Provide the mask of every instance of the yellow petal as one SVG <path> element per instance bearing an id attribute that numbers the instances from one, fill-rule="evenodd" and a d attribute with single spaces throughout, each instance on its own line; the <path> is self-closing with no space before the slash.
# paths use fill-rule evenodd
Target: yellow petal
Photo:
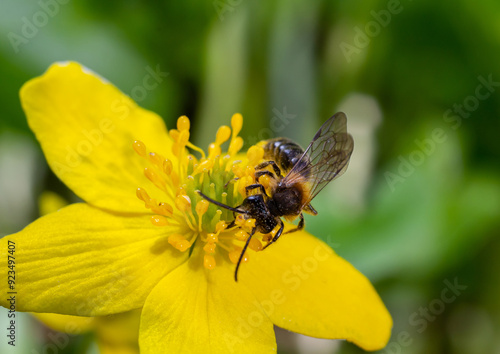
<path id="1" fill-rule="evenodd" d="M 103 315 L 123 312 L 142 307 L 147 296 L 160 279 L 184 261 L 188 255 L 177 251 L 168 245 L 168 227 L 157 228 L 150 224 L 149 216 L 123 216 L 109 213 L 85 204 L 74 204 L 40 218 L 18 233 L 0 239 L 0 258 L 8 260 L 8 246 L 15 244 L 15 273 L 16 309 L 20 311 L 45 312 L 85 316 Z M 0 272 L 0 289 L 5 295 L 7 291 L 7 272 Z M 9 307 L 7 297 L 0 297 L 0 306 Z"/>
<path id="2" fill-rule="evenodd" d="M 39 204 L 40 215 L 45 215 L 56 211 L 62 208 L 68 204 L 68 202 L 58 194 L 50 191 L 43 191 L 38 200 Z"/>
<path id="3" fill-rule="evenodd" d="M 45 74 L 26 83 L 21 90 L 21 101 L 30 126 L 39 141 L 50 166 L 57 176 L 82 199 L 96 206 L 117 211 L 136 212 L 144 212 L 143 204 L 135 196 L 135 188 L 146 187 L 148 182 L 143 175 L 145 161 L 137 155 L 132 146 L 135 140 L 141 140 L 149 149 L 165 156 L 169 156 L 172 143 L 162 119 L 155 114 L 141 108 L 115 87 L 76 62 L 53 64 Z"/>
<path id="4" fill-rule="evenodd" d="M 87 332 L 93 329 L 95 324 L 93 317 L 84 317 L 76 316 L 64 315 L 49 313 L 32 313 L 33 316 L 50 328 L 57 331 L 66 333 L 71 334 L 79 334 Z"/>
<path id="5" fill-rule="evenodd" d="M 193 250 L 193 257 L 187 262 L 173 271 L 158 284 L 147 299 L 142 313 L 139 342 L 142 353 L 276 353 L 276 346 L 273 327 L 269 319 L 248 288 L 234 282 L 232 269 L 227 262 L 217 261 L 226 265 L 218 265 L 212 270 L 206 270 L 201 263 L 202 254 L 198 254 L 201 248 Z"/>
<path id="6" fill-rule="evenodd" d="M 139 353 L 138 339 L 139 331 L 139 324 L 141 312 L 140 309 L 110 316 L 95 317 L 96 325 L 96 333 L 97 341 L 101 354 L 129 354 Z"/>
<path id="7" fill-rule="evenodd" d="M 297 232 L 283 235 L 279 241 L 265 250 L 251 255 L 252 260 L 240 268 L 239 280 L 252 290 L 263 306 L 269 308 L 269 316 L 277 326 L 309 336 L 332 339 L 345 339 L 367 350 L 375 350 L 383 348 L 389 340 L 392 326 L 392 318 L 373 287 L 367 279 L 349 263 L 337 255 L 324 243 L 305 232 Z"/>

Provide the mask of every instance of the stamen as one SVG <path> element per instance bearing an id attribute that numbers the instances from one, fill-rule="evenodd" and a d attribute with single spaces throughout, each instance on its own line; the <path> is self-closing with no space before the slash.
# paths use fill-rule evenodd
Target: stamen
<path id="1" fill-rule="evenodd" d="M 233 132 L 232 138 L 234 139 L 239 133 L 241 131 L 243 123 L 243 118 L 241 114 L 239 113 L 234 113 L 231 119 L 231 125 Z"/>
<path id="2" fill-rule="evenodd" d="M 228 151 L 228 154 L 232 156 L 237 154 L 241 149 L 243 146 L 243 139 L 240 137 L 236 137 L 235 139 L 231 141 Z"/>
<path id="3" fill-rule="evenodd" d="M 212 269 L 216 266 L 216 262 L 214 257 L 213 256 L 209 254 L 205 254 L 204 257 L 204 267 L 207 269 Z"/>
<path id="4" fill-rule="evenodd" d="M 190 129 L 190 121 L 188 117 L 184 115 L 180 117 L 179 117 L 177 121 L 177 129 L 180 131 L 186 130 L 189 131 Z"/>
<path id="5" fill-rule="evenodd" d="M 184 194 L 180 194 L 182 195 L 178 195 L 175 200 L 175 204 L 178 210 L 182 212 L 186 212 L 189 210 L 191 210 L 191 202 L 190 197 Z"/>
<path id="6" fill-rule="evenodd" d="M 233 264 L 237 264 L 242 251 L 242 248 L 240 247 L 235 247 L 235 249 L 233 251 L 229 252 L 229 256 L 230 260 Z M 249 259 L 248 254 L 246 251 L 244 255 L 243 254 L 242 262 L 246 263 Z"/>
<path id="7" fill-rule="evenodd" d="M 216 139 L 215 144 L 219 145 L 220 146 L 221 145 L 228 140 L 231 136 L 231 129 L 227 126 L 221 126 L 218 130 L 216 134 Z"/>
<path id="8" fill-rule="evenodd" d="M 151 169 L 147 167 L 145 168 L 144 169 L 144 173 L 145 175 L 155 186 L 163 191 L 165 191 L 166 182 L 155 172 Z"/>
<path id="9" fill-rule="evenodd" d="M 247 152 L 247 157 L 249 161 L 249 165 L 251 166 L 255 166 L 263 159 L 264 153 L 264 149 L 260 146 L 254 145 L 249 148 Z"/>
<path id="10" fill-rule="evenodd" d="M 201 232 L 202 232 L 202 220 L 203 216 L 207 211 L 209 206 L 209 202 L 205 200 L 201 199 L 196 205 L 195 209 L 198 216 L 198 231 Z"/>
<path id="11" fill-rule="evenodd" d="M 133 144 L 133 148 L 139 156 L 144 157 L 146 156 L 147 152 L 145 144 L 138 140 L 135 140 Z"/>
<path id="12" fill-rule="evenodd" d="M 204 247 L 203 248 L 206 253 L 214 253 L 216 248 L 216 244 L 214 243 L 206 243 Z"/>
<path id="13" fill-rule="evenodd" d="M 151 221 L 153 225 L 158 226 L 164 226 L 168 225 L 168 220 L 165 216 L 159 215 L 155 215 L 151 216 Z"/>
<path id="14" fill-rule="evenodd" d="M 261 241 L 254 237 L 249 241 L 249 243 L 248 247 L 254 251 L 259 251 L 263 249 L 263 247 Z"/>

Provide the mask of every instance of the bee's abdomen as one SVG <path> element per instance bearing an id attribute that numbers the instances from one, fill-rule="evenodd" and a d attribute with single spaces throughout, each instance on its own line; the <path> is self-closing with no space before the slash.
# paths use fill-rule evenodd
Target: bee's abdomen
<path id="1" fill-rule="evenodd" d="M 295 165 L 302 155 L 304 151 L 299 145 L 289 139 L 285 138 L 274 138 L 276 139 L 271 139 L 266 142 L 263 147 L 264 149 L 264 159 L 268 160 L 272 160 L 276 162 L 282 171 L 282 173 L 286 173 Z"/>

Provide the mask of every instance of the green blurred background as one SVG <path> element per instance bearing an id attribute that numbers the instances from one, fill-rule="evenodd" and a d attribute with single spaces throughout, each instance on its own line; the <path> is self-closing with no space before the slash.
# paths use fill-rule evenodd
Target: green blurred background
<path id="1" fill-rule="evenodd" d="M 229 123 L 232 113 L 241 112 L 246 120 L 242 135 L 251 143 L 274 136 L 288 136 L 306 146 L 322 122 L 341 109 L 346 112 L 356 146 L 348 172 L 318 196 L 314 204 L 320 215 L 307 218 L 307 229 L 330 244 L 373 282 L 394 318 L 393 337 L 383 353 L 500 353 L 500 238 L 500 118 L 500 2 L 495 0 L 419 1 L 259 1 L 238 0 L 196 1 L 90 1 L 46 0 L 39 1 L 0 0 L 0 236 L 17 231 L 39 216 L 37 200 L 43 190 L 55 191 L 69 200 L 76 200 L 48 168 L 21 109 L 18 94 L 21 84 L 43 72 L 54 61 L 76 60 L 108 79 L 144 107 L 160 114 L 171 128 L 178 116 L 185 114 L 192 119 L 194 142 L 205 145 L 211 141 L 218 126 Z M 362 351 L 349 343 L 313 340 L 278 330 L 278 350 L 283 353 L 357 353 Z M 14 353 L 44 352 L 51 332 L 26 314 L 20 326 L 22 341 Z M 92 335 L 74 336 L 61 353 L 97 352 Z M 169 73 L 168 77 L 145 95 L 137 95 L 148 68 Z M 442 292 L 454 283 L 454 298 Z M 0 352 L 10 351 L 2 339 Z M 0 321 L 3 328 L 7 317 L 2 311 Z"/>

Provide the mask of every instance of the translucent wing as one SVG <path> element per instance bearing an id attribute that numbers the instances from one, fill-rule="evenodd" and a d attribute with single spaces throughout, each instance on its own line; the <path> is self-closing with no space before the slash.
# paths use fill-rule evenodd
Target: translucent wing
<path id="1" fill-rule="evenodd" d="M 281 182 L 282 185 L 289 186 L 299 182 L 307 182 L 310 187 L 310 194 L 308 200 L 303 206 L 309 203 L 329 182 L 343 174 L 346 170 L 353 150 L 354 144 L 352 136 L 347 133 L 347 117 L 342 111 L 334 115 L 323 124 L 316 134 L 304 153 L 294 166 Z"/>

